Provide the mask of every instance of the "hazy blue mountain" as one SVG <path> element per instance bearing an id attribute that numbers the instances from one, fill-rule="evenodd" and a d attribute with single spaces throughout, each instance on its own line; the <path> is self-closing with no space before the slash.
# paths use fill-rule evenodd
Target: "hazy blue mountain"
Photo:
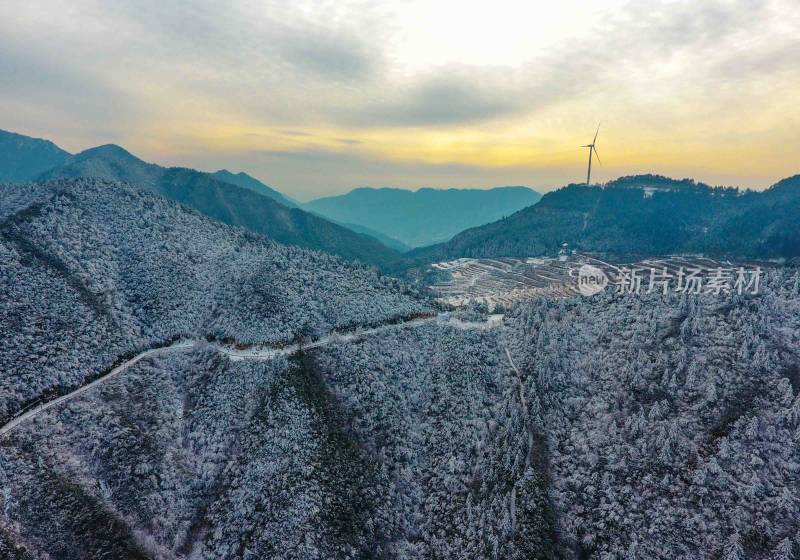
<path id="1" fill-rule="evenodd" d="M 225 169 L 211 173 L 214 177 L 224 182 L 252 190 L 260 194 L 268 196 L 285 205 L 291 207 L 298 207 L 297 202 L 277 191 L 273 189 L 257 179 L 243 172 L 233 173 Z"/>
<path id="2" fill-rule="evenodd" d="M 465 231 L 444 243 L 412 251 L 409 256 L 423 262 L 461 257 L 519 256 L 554 255 L 565 242 L 577 250 L 602 254 L 611 258 L 686 253 L 701 253 L 718 257 L 789 258 L 800 256 L 800 176 L 786 179 L 764 192 L 744 191 L 734 188 L 712 187 L 686 179 L 676 180 L 654 175 L 622 177 L 603 186 L 571 185 L 546 194 L 537 205 L 524 209 L 502 220 Z"/>
<path id="3" fill-rule="evenodd" d="M 33 179 L 46 170 L 61 165 L 69 158 L 70 154 L 48 140 L 33 138 L 11 132 L 0 130 L 0 181 L 27 181 Z"/>
<path id="4" fill-rule="evenodd" d="M 491 222 L 537 202 L 541 195 L 526 187 L 500 187 L 491 189 L 438 189 L 424 188 L 416 191 L 394 188 L 359 188 L 343 195 L 317 199 L 302 205 L 307 209 L 339 222 L 367 227 L 413 247 L 445 241 L 462 230 Z"/>
<path id="5" fill-rule="evenodd" d="M 224 182 L 242 187 L 272 198 L 278 202 L 292 208 L 298 208 L 302 206 L 293 199 L 273 189 L 257 179 L 243 172 L 239 172 L 235 174 L 225 169 L 211 173 L 214 177 Z M 356 224 L 335 222 L 353 231 L 370 236 L 378 240 L 384 245 L 399 252 L 404 252 L 409 251 L 411 247 L 403 243 L 380 232 L 367 227 Z"/>
<path id="6" fill-rule="evenodd" d="M 206 215 L 227 224 L 240 226 L 283 243 L 319 250 L 345 258 L 384 268 L 395 267 L 400 255 L 371 236 L 363 235 L 299 208 L 291 208 L 277 202 L 269 196 L 219 180 L 214 175 L 187 168 L 166 168 L 143 161 L 119 146 L 106 145 L 90 149 L 70 157 L 62 166 L 50 170 L 39 176 L 39 180 L 78 177 L 94 177 L 144 186 L 162 195 L 192 207 Z"/>
<path id="7" fill-rule="evenodd" d="M 371 236 L 379 240 L 383 244 L 401 253 L 404 253 L 411 250 L 412 247 L 398 240 L 388 236 L 382 233 L 367 227 L 350 223 L 343 223 L 342 225 L 356 232 Z"/>
<path id="8" fill-rule="evenodd" d="M 390 237 L 382 233 L 367 227 L 349 223 L 343 223 L 320 215 L 312 212 L 324 219 L 334 222 L 355 232 L 375 238 L 384 245 L 397 251 L 400 253 L 404 253 L 409 251 L 413 248 L 398 240 Z"/>

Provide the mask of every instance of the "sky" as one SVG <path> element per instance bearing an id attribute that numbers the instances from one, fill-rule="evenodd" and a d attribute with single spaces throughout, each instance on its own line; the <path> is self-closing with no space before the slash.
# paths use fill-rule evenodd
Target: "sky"
<path id="1" fill-rule="evenodd" d="M 481 187 L 524 184 L 543 190 L 586 179 L 587 144 L 601 122 L 597 146 L 602 165 L 593 167 L 593 180 L 605 181 L 624 175 L 649 172 L 719 184 L 761 188 L 800 171 L 800 2 L 796 0 L 592 0 L 463 2 L 459 1 L 197 0 L 3 0 L 0 4 L 0 128 L 51 140 L 73 153 L 98 144 L 118 143 L 145 160 L 212 171 L 221 168 L 243 171 L 300 200 L 341 193 L 360 186 L 437 187 Z"/>

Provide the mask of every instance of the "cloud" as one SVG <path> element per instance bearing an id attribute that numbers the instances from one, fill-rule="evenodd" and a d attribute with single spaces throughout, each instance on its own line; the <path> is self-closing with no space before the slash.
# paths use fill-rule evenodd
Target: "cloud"
<path id="1" fill-rule="evenodd" d="M 32 129 L 69 134 L 74 128 L 80 128 L 102 141 L 112 141 L 118 138 L 119 131 L 134 124 L 144 111 L 140 101 L 105 76 L 99 76 L 92 72 L 79 67 L 71 67 L 56 60 L 49 53 L 37 48 L 24 49 L 0 36 L 0 105 L 0 117 L 8 126 L 12 123 L 22 130 Z M 14 112 L 5 114 L 3 108 Z"/>
<path id="2" fill-rule="evenodd" d="M 308 132 L 296 130 L 283 130 L 279 132 L 284 136 L 295 137 L 308 137 L 312 135 Z"/>
<path id="3" fill-rule="evenodd" d="M 702 3 L 683 1 L 631 2 L 599 19 L 591 32 L 577 38 L 568 38 L 532 53 L 528 61 L 518 67 L 486 66 L 451 64 L 399 81 L 390 77 L 377 85 L 358 105 L 332 105 L 322 111 L 336 123 L 355 128 L 440 127 L 471 125 L 524 116 L 534 117 L 554 105 L 598 95 L 606 97 L 608 103 L 631 102 L 649 87 L 648 98 L 662 97 L 685 103 L 687 96 L 695 98 L 688 106 L 707 111 L 698 100 L 716 95 L 723 83 L 749 87 L 749 80 L 772 71 L 797 69 L 794 62 L 800 49 L 800 40 L 792 33 L 771 36 L 772 41 L 764 41 L 763 30 L 773 28 L 776 21 L 793 17 L 798 25 L 800 10 L 787 11 L 783 0 L 709 0 Z"/>
<path id="4" fill-rule="evenodd" d="M 506 88 L 499 85 L 492 87 L 477 85 L 481 80 L 480 75 L 467 76 L 451 73 L 451 74 L 422 81 L 414 84 L 380 102 L 368 102 L 365 107 L 356 111 L 347 111 L 340 120 L 347 125 L 364 127 L 387 126 L 426 126 L 457 125 L 481 122 L 516 112 L 521 109 L 521 100 Z"/>
<path id="5" fill-rule="evenodd" d="M 345 81 L 366 79 L 380 66 L 381 50 L 366 40 L 364 30 L 374 27 L 374 12 L 351 2 L 343 1 L 334 6 L 321 2 L 275 0 L 264 2 L 243 1 L 233 5 L 229 2 L 217 0 L 194 0 L 190 2 L 164 2 L 160 0 L 122 0 L 97 15 L 114 17 L 125 27 L 136 27 L 142 43 L 165 55 L 172 61 L 181 60 L 192 66 L 212 67 L 216 75 L 225 79 L 275 85 L 315 79 Z"/>
<path id="6" fill-rule="evenodd" d="M 516 9 L 498 7 L 482 36 L 482 20 L 465 32 L 455 15 L 426 5 L 386 0 L 194 0 L 180 3 L 160 0 L 40 0 L 5 0 L 0 8 L 0 120 L 18 126 L 29 118 L 39 133 L 60 140 L 66 127 L 72 140 L 81 129 L 86 146 L 103 141 L 136 142 L 184 153 L 220 142 L 219 152 L 243 145 L 293 149 L 312 140 L 342 149 L 359 150 L 380 137 L 380 154 L 393 153 L 392 141 L 405 158 L 430 146 L 439 159 L 477 156 L 476 145 L 522 151 L 532 142 L 546 151 L 548 143 L 571 144 L 576 128 L 611 116 L 623 134 L 643 138 L 648 130 L 675 139 L 700 130 L 721 135 L 733 119 L 731 107 L 746 109 L 747 120 L 779 136 L 783 130 L 768 111 L 782 105 L 800 82 L 800 36 L 800 4 L 795 0 L 650 0 L 588 6 L 592 17 L 569 13 L 565 27 L 539 41 L 523 34 L 508 43 L 518 45 L 512 63 L 500 56 L 459 57 L 459 41 L 480 43 L 482 52 L 492 52 L 493 33 L 502 33 Z M 341 157 L 297 158 L 285 153 L 280 158 L 283 170 L 293 161 L 299 176 L 308 177 L 302 166 L 312 164 L 325 178 L 336 172 L 355 179 L 354 172 L 344 170 Z M 406 168 L 380 159 L 374 166 L 357 158 L 347 162 L 366 172 L 384 164 L 388 177 L 400 177 Z M 549 10 L 569 10 L 579 2 L 567 0 Z M 422 142 L 421 129 L 431 129 Z"/>
<path id="7" fill-rule="evenodd" d="M 632 2 L 597 18 L 589 31 L 576 38 L 567 36 L 531 53 L 528 62 L 515 67 L 471 65 L 468 60 L 410 72 L 395 70 L 391 52 L 397 30 L 392 27 L 392 3 L 357 1 L 243 1 L 234 5 L 217 0 L 172 3 L 159 0 L 122 0 L 112 3 L 92 3 L 87 0 L 76 0 L 88 34 L 73 25 L 58 27 L 50 17 L 47 24 L 54 32 L 38 36 L 51 53 L 62 51 L 81 56 L 63 56 L 58 69 L 61 74 L 118 74 L 124 67 L 130 89 L 159 89 L 194 99 L 205 97 L 205 104 L 263 125 L 268 122 L 300 125 L 328 123 L 353 128 L 466 126 L 521 115 L 535 115 L 551 106 L 598 91 L 618 98 L 636 80 L 651 79 L 667 92 L 692 79 L 694 89 L 712 88 L 715 79 L 740 82 L 797 52 L 786 36 L 776 37 L 771 50 L 764 50 L 761 29 L 771 28 L 769 19 L 797 12 L 785 9 L 788 0 L 733 0 Z M 0 14 L 14 15 L 34 30 L 43 26 L 47 2 L 37 10 L 11 0 Z M 17 36 L 16 48 L 24 50 L 33 37 Z M 35 78 L 19 72 L 16 80 L 26 81 Z M 672 84 L 658 82 L 661 78 L 673 79 Z M 736 59 L 743 61 L 736 74 Z M 663 75 L 671 67 L 676 73 Z"/>
<path id="8" fill-rule="evenodd" d="M 302 71 L 326 79 L 348 81 L 365 80 L 372 77 L 379 64 L 379 59 L 374 49 L 370 49 L 356 38 L 343 34 L 330 33 L 321 28 L 312 30 L 303 30 L 285 35 L 279 43 L 278 50 L 286 61 Z"/>

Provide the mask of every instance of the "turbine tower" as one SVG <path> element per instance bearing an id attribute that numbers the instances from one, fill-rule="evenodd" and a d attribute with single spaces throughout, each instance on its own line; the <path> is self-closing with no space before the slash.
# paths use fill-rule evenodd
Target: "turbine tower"
<path id="1" fill-rule="evenodd" d="M 580 146 L 584 148 L 589 148 L 589 156 L 587 176 L 586 184 L 589 185 L 591 176 L 592 160 L 593 152 L 597 159 L 600 164 L 600 159 L 595 146 L 596 141 L 599 131 L 600 125 L 598 125 L 596 133 L 593 140 L 589 145 Z"/>

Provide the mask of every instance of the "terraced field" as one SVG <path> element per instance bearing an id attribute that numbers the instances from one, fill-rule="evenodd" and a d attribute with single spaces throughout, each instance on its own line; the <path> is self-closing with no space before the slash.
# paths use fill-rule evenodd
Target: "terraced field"
<path id="1" fill-rule="evenodd" d="M 687 277 L 690 273 L 708 280 L 720 270 L 730 271 L 735 281 L 735 271 L 744 266 L 748 272 L 755 270 L 757 266 L 766 267 L 770 263 L 735 263 L 719 261 L 699 256 L 674 256 L 644 259 L 636 262 L 611 264 L 588 255 L 574 254 L 567 257 L 553 258 L 504 258 L 482 259 L 464 258 L 432 264 L 438 280 L 430 286 L 439 301 L 457 308 L 473 302 L 487 304 L 490 309 L 511 304 L 516 301 L 545 295 L 570 296 L 578 294 L 578 270 L 585 265 L 591 265 L 603 271 L 608 280 L 608 289 L 635 289 L 643 291 L 663 288 L 656 280 L 670 279 L 669 289 L 677 289 L 679 276 Z M 651 273 L 654 277 L 651 287 Z"/>

